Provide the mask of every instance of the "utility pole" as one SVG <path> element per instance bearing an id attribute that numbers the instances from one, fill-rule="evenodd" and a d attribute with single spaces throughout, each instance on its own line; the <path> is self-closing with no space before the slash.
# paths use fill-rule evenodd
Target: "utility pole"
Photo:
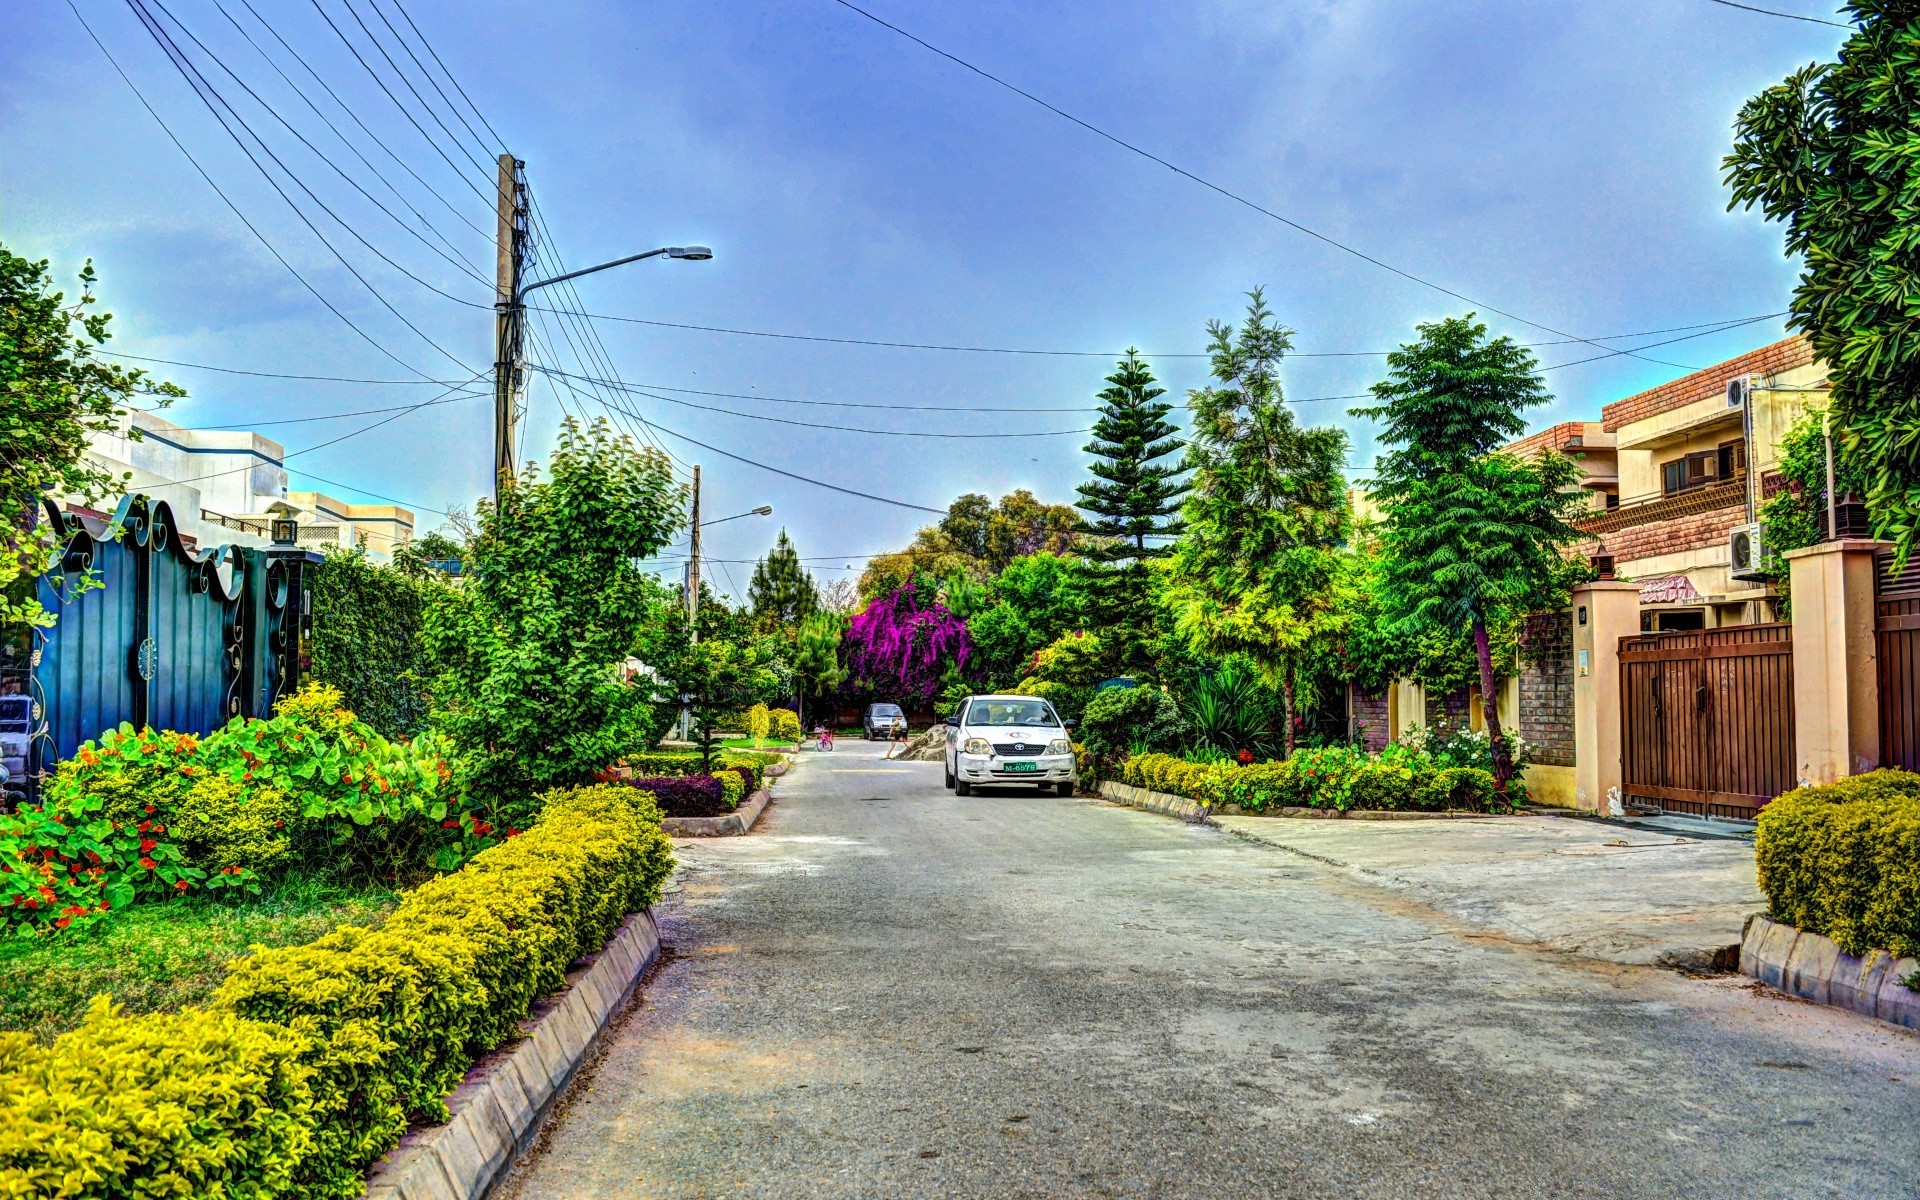
<path id="1" fill-rule="evenodd" d="M 697 643 L 697 624 L 700 587 L 701 523 L 701 468 L 696 464 L 692 469 L 690 548 L 687 597 L 690 640 Z"/>
<path id="2" fill-rule="evenodd" d="M 521 284 L 529 243 L 529 210 L 523 163 L 510 154 L 500 154 L 498 161 L 496 291 L 495 425 L 494 492 L 497 501 L 504 480 L 514 476 L 514 440 L 522 370 L 524 317 Z"/>

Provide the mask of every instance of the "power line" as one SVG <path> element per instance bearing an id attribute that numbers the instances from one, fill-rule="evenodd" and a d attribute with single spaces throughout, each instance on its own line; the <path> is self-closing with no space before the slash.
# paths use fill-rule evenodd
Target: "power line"
<path id="1" fill-rule="evenodd" d="M 588 314 L 592 319 L 683 330 L 772 339 L 887 348 L 1022 356 L 1122 358 L 1127 352 L 1013 348 L 949 344 L 922 343 L 797 334 L 664 321 L 606 314 Z M 1784 315 L 1782 311 L 1754 317 L 1587 338 L 1570 337 L 1520 344 L 1525 348 L 1598 343 L 1691 330 L 1715 331 Z M 1384 357 L 1394 351 L 1386 350 L 1328 352 L 1289 352 L 1288 358 Z M 1184 352 L 1162 353 L 1137 352 L 1142 359 L 1210 359 L 1210 352 Z"/>
<path id="2" fill-rule="evenodd" d="M 1821 18 L 1767 9 L 1729 0 L 1710 0 L 1710 2 L 1720 4 L 1727 7 L 1763 15 L 1825 25 L 1854 31 L 1856 27 L 1850 24 Z"/>
<path id="3" fill-rule="evenodd" d="M 245 376 L 307 381 L 317 381 L 372 385 L 421 386 L 449 386 L 459 382 L 427 378 L 404 380 L 359 378 L 273 372 L 216 366 L 208 364 L 146 356 L 97 349 L 93 352 L 121 359 Z"/>
<path id="4" fill-rule="evenodd" d="M 1606 349 L 1596 341 L 1532 320 L 1477 300 L 1445 286 L 1395 266 L 1282 215 L 1074 115 L 1009 82 L 893 24 L 847 0 L 833 0 L 841 6 L 1089 132 L 1251 210 L 1390 273 L 1483 310 L 1540 330 Z M 1698 369 L 1660 360 L 1645 360 L 1689 372 Z"/>
<path id="5" fill-rule="evenodd" d="M 307 423 L 394 412 L 408 412 L 417 407 L 429 407 L 471 399 L 485 398 L 493 394 L 489 391 L 462 391 L 457 395 L 431 400 L 422 405 L 396 406 L 352 411 L 304 417 L 261 420 L 223 424 L 184 426 L 176 426 L 188 430 L 214 430 L 249 429 L 279 425 Z"/>
<path id="6" fill-rule="evenodd" d="M 745 413 L 647 392 L 635 386 L 621 389 L 629 393 L 686 407 L 756 421 L 840 432 L 885 436 L 962 440 L 1073 436 L 1092 432 L 1086 428 L 1066 430 L 1021 432 L 961 433 L 883 430 L 803 421 Z M 545 370 L 535 365 L 535 370 Z"/>
<path id="7" fill-rule="evenodd" d="M 392 361 L 429 381 L 433 380 L 432 376 L 402 359 L 349 318 L 292 265 L 215 181 L 164 120 L 86 21 L 73 0 L 67 0 L 68 6 L 93 42 L 101 51 L 145 109 L 194 169 L 243 225 L 291 275 L 331 313 L 366 342 Z"/>

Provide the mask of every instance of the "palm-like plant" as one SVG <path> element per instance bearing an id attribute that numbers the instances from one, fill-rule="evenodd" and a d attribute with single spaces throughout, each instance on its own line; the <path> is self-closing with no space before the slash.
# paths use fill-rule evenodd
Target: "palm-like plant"
<path id="1" fill-rule="evenodd" d="M 1198 744 L 1233 755 L 1244 748 L 1265 756 L 1271 748 L 1270 720 L 1273 705 L 1270 690 L 1263 687 L 1258 675 L 1230 657 L 1211 673 L 1196 676 L 1185 690 L 1184 714 Z"/>

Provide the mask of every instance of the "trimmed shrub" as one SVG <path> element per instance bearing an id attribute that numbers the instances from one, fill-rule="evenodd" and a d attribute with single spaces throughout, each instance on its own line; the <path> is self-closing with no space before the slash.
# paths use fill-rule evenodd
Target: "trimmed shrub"
<path id="1" fill-rule="evenodd" d="M 174 805 L 167 834 L 179 843 L 188 864 L 213 874 L 237 866 L 265 876 L 277 875 L 296 862 L 295 838 L 302 824 L 299 806 L 284 794 L 269 788 L 254 788 L 250 794 L 225 776 L 209 774 L 198 777 Z"/>
<path id="2" fill-rule="evenodd" d="M 1773 919 L 1830 938 L 1849 954 L 1863 956 L 1879 948 L 1900 957 L 1920 956 L 1920 774 L 1885 768 L 1827 785 L 1797 788 L 1771 801 L 1759 812 L 1756 857 L 1759 882 Z"/>
<path id="3" fill-rule="evenodd" d="M 670 842 L 659 832 L 657 807 L 644 791 L 606 785 L 550 792 L 541 798 L 542 816 L 533 828 L 478 855 L 461 872 L 426 883 L 407 896 L 379 930 L 347 927 L 305 946 L 258 952 L 237 962 L 211 1003 L 215 1010 L 290 1027 L 310 1040 L 300 1060 L 312 1069 L 313 1147 L 295 1174 L 299 1195 L 348 1199 L 360 1195 L 365 1167 L 394 1146 L 412 1120 L 445 1121 L 444 1099 L 478 1055 L 514 1036 L 533 999 L 559 986 L 570 961 L 604 944 L 622 915 L 653 903 L 673 863 Z"/>
<path id="4" fill-rule="evenodd" d="M 1304 808 L 1499 812 L 1508 811 L 1494 791 L 1492 774 L 1474 767 L 1441 767 L 1423 755 L 1393 750 L 1373 758 L 1345 746 L 1298 750 L 1291 759 L 1238 766 L 1221 763 L 1198 763 L 1167 754 L 1133 755 L 1121 766 L 1124 783 L 1196 799 L 1213 806 L 1232 804 L 1254 811 L 1291 807 Z"/>
<path id="5" fill-rule="evenodd" d="M 777 708 L 770 711 L 771 724 L 770 729 L 770 738 L 777 743 L 798 743 L 803 735 L 798 715 L 794 710 L 783 708 Z"/>
<path id="6" fill-rule="evenodd" d="M 712 778 L 722 786 L 724 810 L 729 812 L 736 810 L 746 795 L 747 776 L 734 769 L 718 768 Z"/>
<path id="7" fill-rule="evenodd" d="M 1122 765 L 1121 780 L 1131 785 L 1190 798 L 1214 805 L 1222 803 L 1228 777 L 1239 773 L 1240 769 L 1213 764 L 1192 762 L 1171 754 L 1149 753 L 1129 756 Z"/>
<path id="8" fill-rule="evenodd" d="M 17 1197 L 267 1197 L 296 1194 L 295 1177 L 314 1146 L 310 1069 L 299 1061 L 308 1040 L 298 1031 L 233 1015 L 189 1010 L 176 1014 L 124 1016 L 103 997 L 95 997 L 82 1025 L 43 1047 L 25 1033 L 0 1033 L 0 1196 Z"/>
<path id="9" fill-rule="evenodd" d="M 748 734 L 756 744 L 767 741 L 771 728 L 770 710 L 764 702 L 756 702 L 745 714 L 745 724 Z"/>
<path id="10" fill-rule="evenodd" d="M 1086 705 L 1078 731 L 1081 740 L 1098 759 L 1107 760 L 1136 749 L 1150 752 L 1171 750 L 1183 742 L 1187 734 L 1186 724 L 1174 699 L 1157 687 L 1141 686 L 1129 688 L 1108 688 L 1097 693 Z"/>
<path id="11" fill-rule="evenodd" d="M 724 786 L 716 777 L 704 775 L 639 778 L 629 781 L 631 785 L 652 795 L 665 815 L 677 817 L 698 817 L 722 815 L 733 808 L 726 803 Z"/>

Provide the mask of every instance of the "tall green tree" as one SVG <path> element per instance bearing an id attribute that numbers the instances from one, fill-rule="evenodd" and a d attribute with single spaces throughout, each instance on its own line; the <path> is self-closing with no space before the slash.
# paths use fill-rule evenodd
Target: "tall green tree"
<path id="1" fill-rule="evenodd" d="M 685 498 L 664 455 L 615 436 L 603 420 L 583 429 L 570 418 L 563 424 L 544 480 L 533 462 L 502 487 L 498 503 L 480 502 L 477 529 L 462 553 L 464 583 L 441 597 L 428 611 L 425 634 L 438 666 L 433 685 L 433 721 L 452 738 L 460 756 L 463 785 L 500 810 L 525 814 L 533 796 L 547 787 L 588 781 L 618 758 L 652 740 L 656 718 L 652 693 L 624 680 L 620 668 L 629 656 L 658 664 L 669 651 L 654 643 L 677 607 L 675 594 L 636 564 L 656 554 L 685 524 Z"/>
<path id="2" fill-rule="evenodd" d="M 1291 331 L 1277 323 L 1257 287 L 1239 330 L 1221 321 L 1210 322 L 1212 385 L 1189 393 L 1193 427 L 1186 463 L 1192 474 L 1184 508 L 1185 534 L 1167 561 L 1164 600 L 1176 615 L 1176 627 L 1198 652 L 1218 657 L 1243 654 L 1282 695 L 1285 751 L 1293 751 L 1298 714 L 1320 674 L 1313 663 L 1336 654 L 1341 611 L 1336 595 L 1340 549 L 1352 518 L 1344 480 L 1349 438 L 1337 427 L 1302 428 L 1286 405 L 1278 368 L 1291 346 Z"/>
<path id="3" fill-rule="evenodd" d="M 1912 300 L 1920 291 L 1920 255 L 1912 233 L 1920 224 L 1920 4 L 1912 0 L 1854 0 L 1843 7 L 1857 27 L 1833 62 L 1810 64 L 1745 103 L 1736 121 L 1733 151 L 1723 162 L 1732 206 L 1759 207 L 1768 220 L 1785 222 L 1787 252 L 1806 262 L 1791 304 L 1791 326 L 1805 333 L 1829 369 L 1836 433 L 1867 479 L 1866 499 L 1876 533 L 1895 541 L 1904 560 L 1920 533 L 1920 310 Z"/>
<path id="4" fill-rule="evenodd" d="M 48 566 L 55 548 L 52 531 L 37 523 L 37 508 L 43 497 L 76 496 L 90 501 L 110 494 L 123 482 L 86 457 L 92 435 L 122 427 L 137 397 L 164 405 L 186 394 L 177 386 L 153 379 L 148 373 L 103 361 L 96 353 L 110 338 L 111 313 L 94 311 L 97 276 L 89 259 L 78 275 L 82 293 L 72 302 L 53 288 L 47 262 L 23 259 L 0 245 L 0 628 L 54 623 L 32 592 L 31 581 Z"/>
<path id="5" fill-rule="evenodd" d="M 792 657 L 797 704 L 796 716 L 802 719 L 804 731 L 805 703 L 807 694 L 825 695 L 844 683 L 848 673 L 840 661 L 840 647 L 850 620 L 841 613 L 821 610 L 809 615 L 799 624 Z"/>
<path id="6" fill-rule="evenodd" d="M 1151 641 L 1154 585 L 1147 563 L 1168 553 L 1166 540 L 1178 536 L 1184 526 L 1178 518 L 1179 500 L 1186 490 L 1179 461 L 1163 462 L 1180 448 L 1176 427 L 1165 419 L 1172 410 L 1147 364 L 1131 347 L 1099 394 L 1103 407 L 1085 451 L 1096 458 L 1088 467 L 1093 478 L 1078 488 L 1080 509 L 1095 516 L 1080 527 L 1087 538 L 1080 550 L 1087 562 L 1089 621 L 1113 656 L 1113 665 L 1121 672 L 1146 673 L 1152 668 Z"/>
<path id="7" fill-rule="evenodd" d="M 1381 555 L 1374 585 L 1394 634 L 1415 640 L 1436 635 L 1471 636 L 1498 788 L 1506 789 L 1515 766 L 1499 722 L 1491 628 L 1560 603 L 1577 569 L 1563 550 L 1581 536 L 1568 522 L 1586 503 L 1576 464 L 1554 452 L 1527 461 L 1499 449 L 1526 429 L 1525 410 L 1550 400 L 1530 352 L 1505 337 L 1488 339 L 1486 327 L 1469 315 L 1418 326 L 1419 339 L 1388 355 L 1388 378 L 1370 388 L 1378 403 L 1351 412 L 1383 422 L 1379 442 L 1393 448 L 1378 459 L 1372 496 L 1385 515 L 1378 529 Z"/>
<path id="8" fill-rule="evenodd" d="M 810 572 L 805 569 L 786 531 L 782 528 L 774 546 L 756 565 L 748 591 L 748 599 L 755 620 L 763 627 L 791 628 L 797 626 L 819 607 L 818 588 Z"/>

